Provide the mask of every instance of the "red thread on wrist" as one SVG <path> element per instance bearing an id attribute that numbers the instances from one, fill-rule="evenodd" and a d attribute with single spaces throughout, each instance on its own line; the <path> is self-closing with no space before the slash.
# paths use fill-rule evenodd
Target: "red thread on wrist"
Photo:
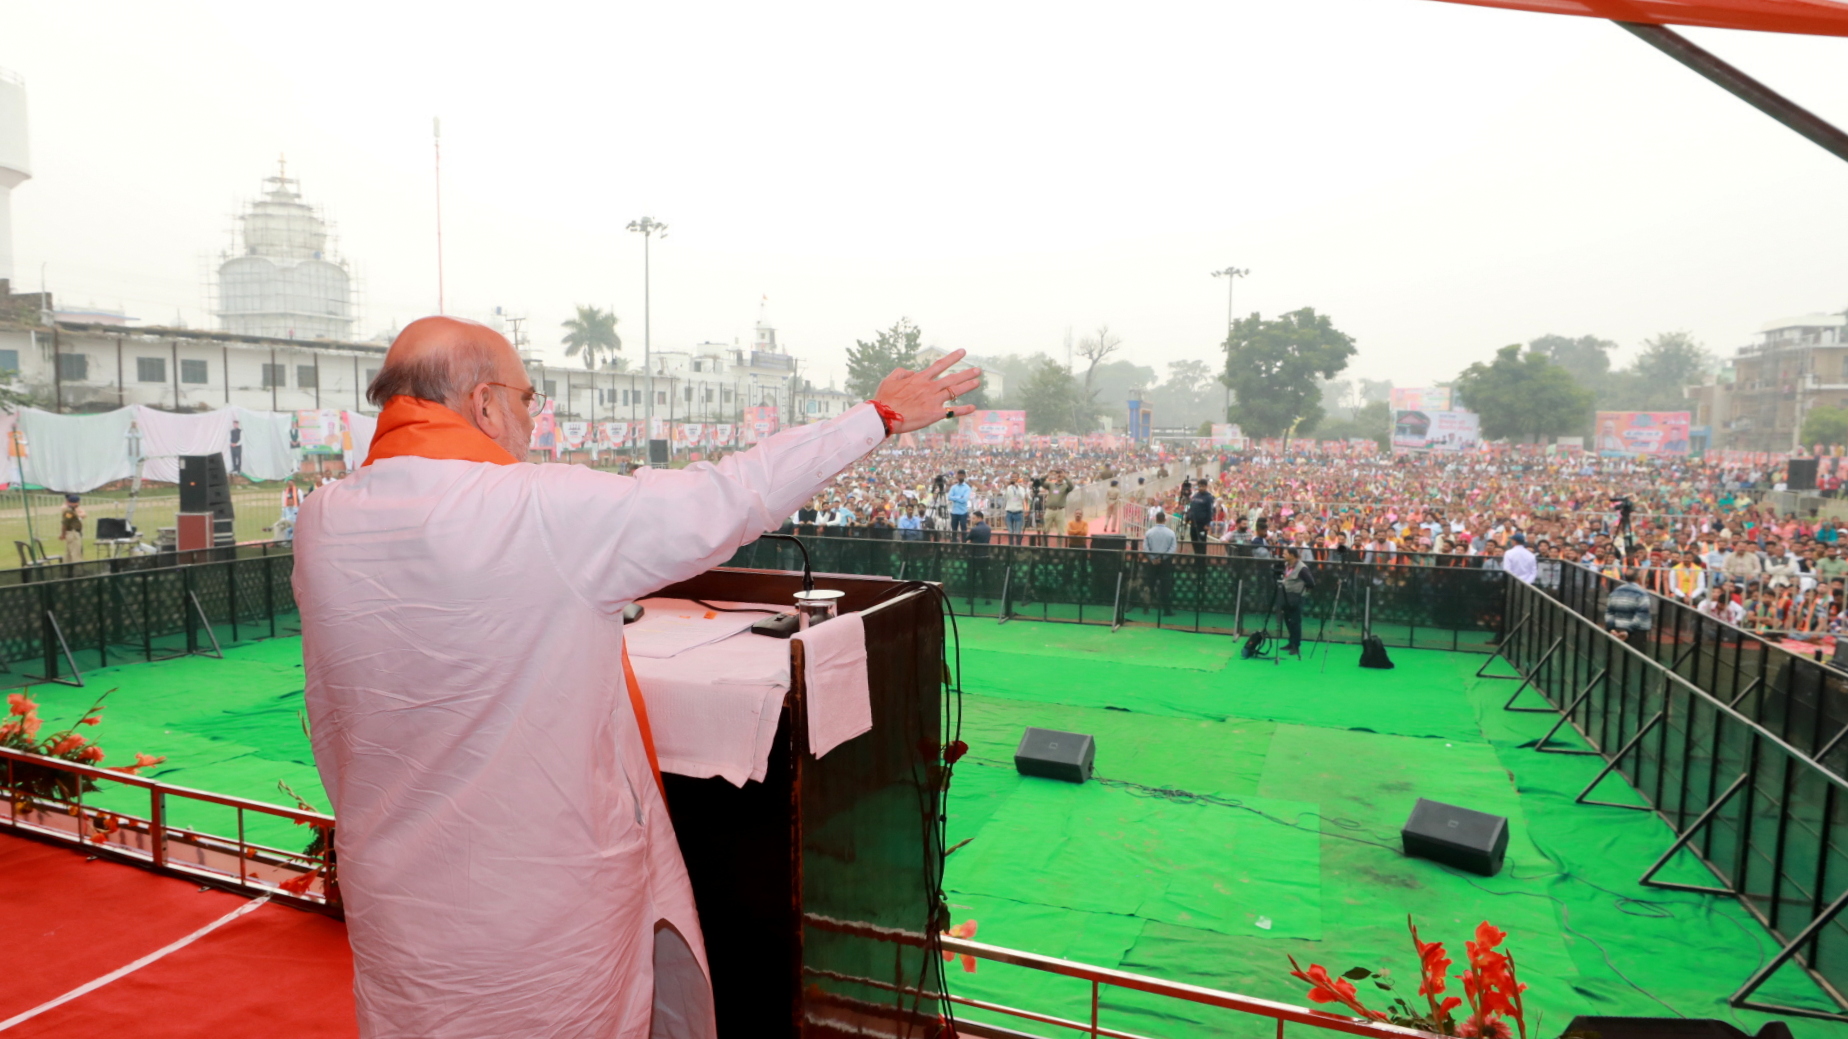
<path id="1" fill-rule="evenodd" d="M 878 400 L 869 400 L 868 403 L 872 405 L 881 419 L 887 436 L 893 435 L 902 420 L 900 415 L 891 407 Z"/>

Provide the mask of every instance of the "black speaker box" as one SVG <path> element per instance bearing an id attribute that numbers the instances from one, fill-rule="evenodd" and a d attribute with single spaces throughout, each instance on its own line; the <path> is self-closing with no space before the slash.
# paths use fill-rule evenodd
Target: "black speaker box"
<path id="1" fill-rule="evenodd" d="M 1496 875 L 1502 866 L 1509 836 L 1507 818 L 1419 798 L 1402 832 L 1402 845 L 1405 856 L 1427 859 L 1486 876 Z"/>
<path id="2" fill-rule="evenodd" d="M 217 454 L 180 456 L 180 512 L 213 512 L 221 521 L 234 519 L 229 483 L 223 457 Z"/>
<path id="3" fill-rule="evenodd" d="M 1092 774 L 1095 752 L 1094 738 L 1088 735 L 1028 726 L 1016 751 L 1015 760 L 1017 771 L 1023 775 L 1063 780 L 1083 784 Z"/>
<path id="4" fill-rule="evenodd" d="M 1818 460 L 1814 458 L 1792 458 L 1787 462 L 1786 488 L 1791 491 L 1807 491 L 1816 489 L 1818 467 Z"/>
<path id="5" fill-rule="evenodd" d="M 95 533 L 96 540 L 110 540 L 127 538 L 133 536 L 133 528 L 129 526 L 125 518 L 117 517 L 99 517 L 96 522 Z"/>
<path id="6" fill-rule="evenodd" d="M 650 466 L 667 466 L 670 460 L 669 451 L 669 442 L 664 439 L 650 439 L 648 443 L 648 457 Z"/>
<path id="7" fill-rule="evenodd" d="M 1837 638 L 1833 653 L 1832 664 L 1839 669 L 1848 670 L 1848 638 Z"/>

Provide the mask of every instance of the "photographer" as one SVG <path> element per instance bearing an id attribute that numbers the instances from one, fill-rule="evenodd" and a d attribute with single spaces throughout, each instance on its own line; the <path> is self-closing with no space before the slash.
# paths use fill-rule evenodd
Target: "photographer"
<path id="1" fill-rule="evenodd" d="M 1313 573 L 1303 560 L 1304 550 L 1294 547 L 1283 549 L 1284 567 L 1281 579 L 1282 591 L 1282 614 L 1288 635 L 1283 651 L 1299 657 L 1302 638 L 1303 600 L 1305 594 L 1316 586 Z"/>

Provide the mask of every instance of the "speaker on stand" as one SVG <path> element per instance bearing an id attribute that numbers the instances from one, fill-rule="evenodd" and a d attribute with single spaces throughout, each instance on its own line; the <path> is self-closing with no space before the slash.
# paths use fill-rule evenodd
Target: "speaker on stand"
<path id="1" fill-rule="evenodd" d="M 180 456 L 180 514 L 211 514 L 211 547 L 228 547 L 235 544 L 234 513 L 228 476 L 222 454 Z"/>

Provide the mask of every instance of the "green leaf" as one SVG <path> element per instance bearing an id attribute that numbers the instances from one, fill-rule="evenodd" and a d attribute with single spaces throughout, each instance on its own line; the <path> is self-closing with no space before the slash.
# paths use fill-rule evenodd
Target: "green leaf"
<path id="1" fill-rule="evenodd" d="M 1349 969 L 1340 976 L 1350 980 L 1362 980 L 1373 976 L 1374 972 L 1372 969 L 1360 966 Z"/>

